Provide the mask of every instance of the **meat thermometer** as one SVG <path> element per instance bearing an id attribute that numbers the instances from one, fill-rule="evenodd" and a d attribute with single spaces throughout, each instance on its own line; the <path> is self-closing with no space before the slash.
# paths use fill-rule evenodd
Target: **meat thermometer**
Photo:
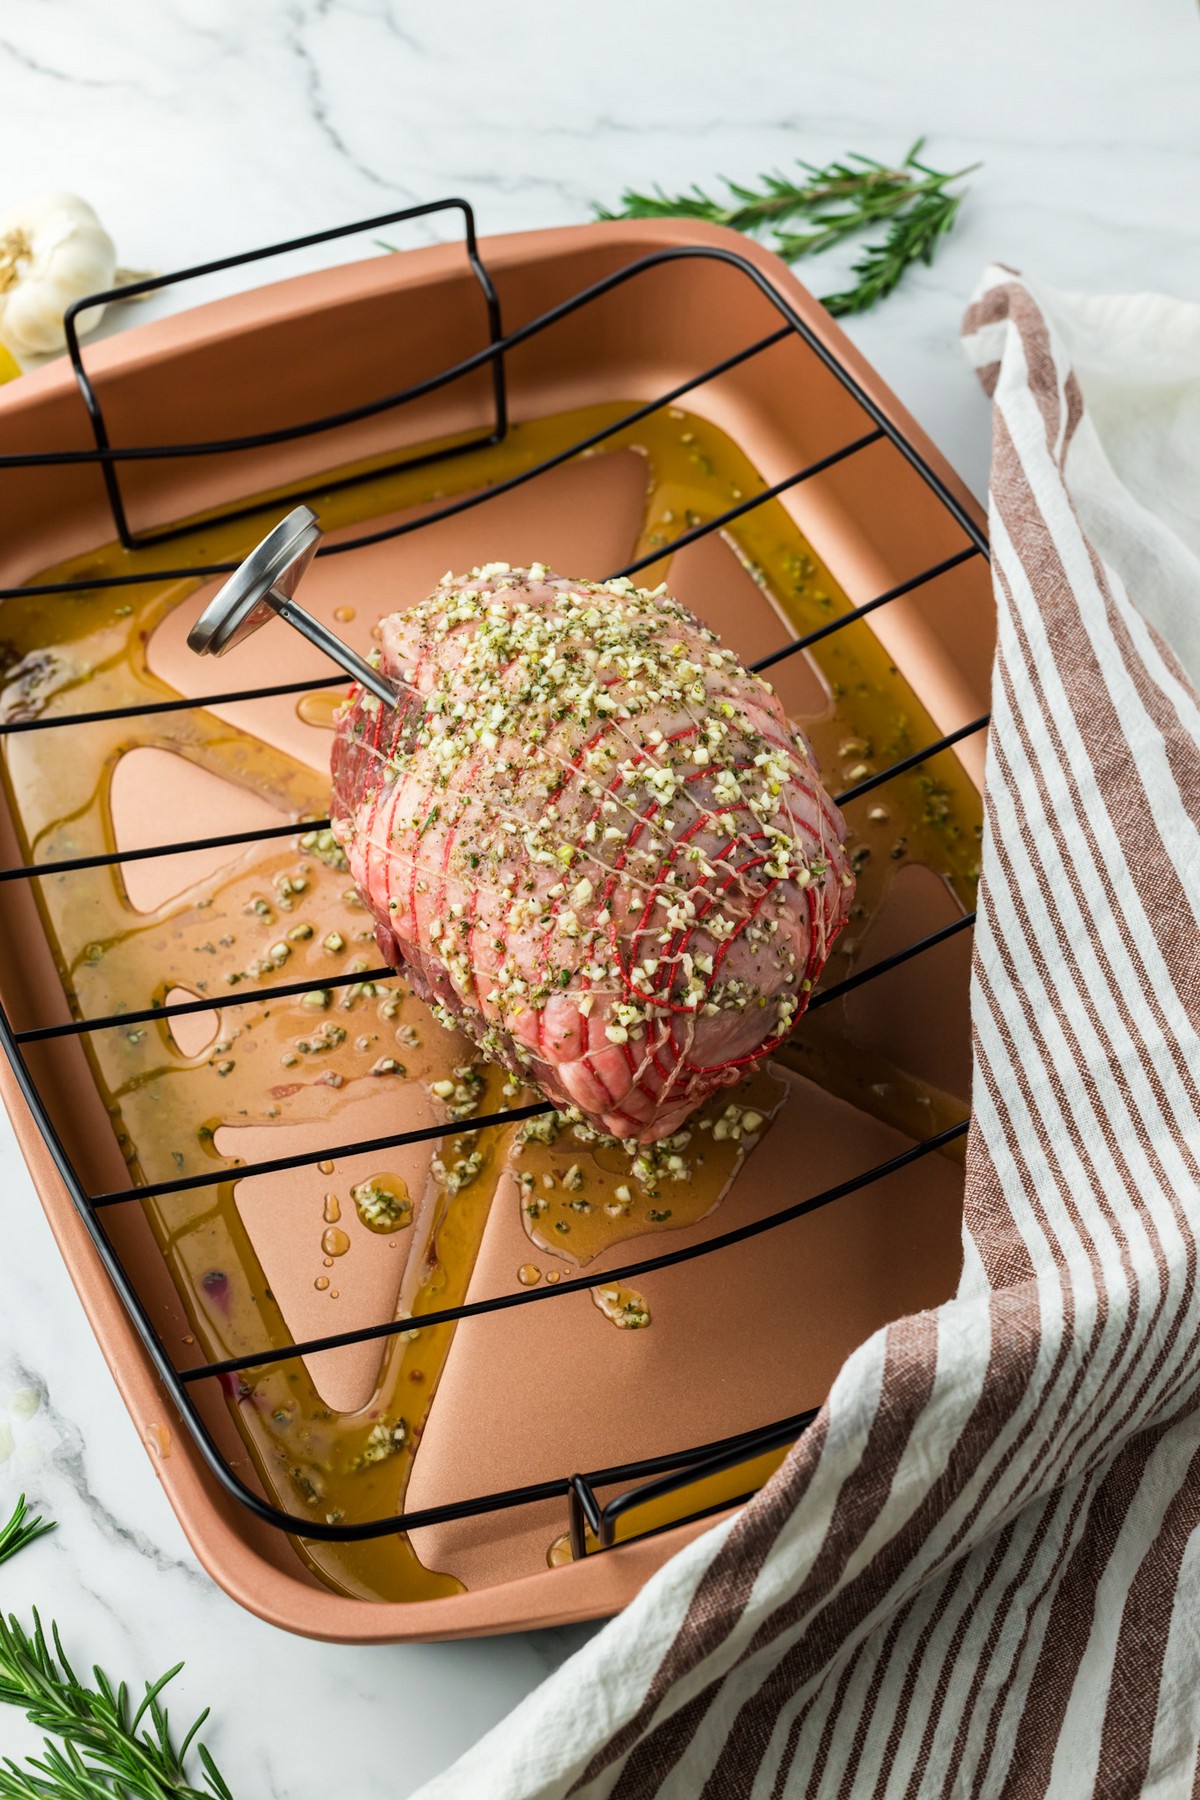
<path id="1" fill-rule="evenodd" d="M 283 518 L 234 571 L 191 628 L 187 640 L 190 649 L 200 654 L 220 655 L 242 642 L 275 615 L 289 623 L 363 687 L 391 707 L 399 705 L 396 692 L 383 676 L 328 628 L 295 602 L 293 597 L 323 535 L 312 510 L 301 504 Z"/>

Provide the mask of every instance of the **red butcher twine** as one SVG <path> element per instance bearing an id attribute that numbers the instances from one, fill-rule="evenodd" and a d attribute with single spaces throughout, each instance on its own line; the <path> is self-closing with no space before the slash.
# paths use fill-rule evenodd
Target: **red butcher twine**
<path id="1" fill-rule="evenodd" d="M 675 1131 L 698 1104 L 776 1046 L 802 1013 L 854 896 L 841 815 L 822 786 L 810 746 L 771 690 L 674 599 L 619 579 L 598 585 L 494 563 L 443 582 L 431 598 L 381 622 L 382 671 L 397 688 L 397 710 L 356 688 L 338 726 L 333 757 L 332 825 L 375 922 L 381 952 L 446 1024 L 465 1031 L 485 1053 L 613 1136 L 651 1143 Z"/>

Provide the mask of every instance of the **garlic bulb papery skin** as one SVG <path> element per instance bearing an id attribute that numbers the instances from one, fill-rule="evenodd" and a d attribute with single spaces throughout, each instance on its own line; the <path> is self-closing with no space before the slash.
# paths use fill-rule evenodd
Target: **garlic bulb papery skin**
<path id="1" fill-rule="evenodd" d="M 63 316 L 68 306 L 85 295 L 112 287 L 116 270 L 115 246 L 91 207 L 80 197 L 67 193 L 51 193 L 29 199 L 0 213 L 0 340 L 20 355 L 45 355 L 65 348 Z M 101 305 L 82 314 L 77 324 L 81 335 L 95 328 L 104 313 Z"/>

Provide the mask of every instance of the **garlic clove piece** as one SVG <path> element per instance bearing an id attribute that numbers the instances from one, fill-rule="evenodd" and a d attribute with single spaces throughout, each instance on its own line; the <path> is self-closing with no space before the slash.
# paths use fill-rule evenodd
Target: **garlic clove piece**
<path id="1" fill-rule="evenodd" d="M 112 286 L 116 267 L 115 246 L 88 202 L 70 193 L 51 193 L 31 198 L 0 212 L 0 339 L 20 355 L 41 355 L 61 350 L 65 344 L 63 316 L 67 307 L 77 299 Z M 78 322 L 81 335 L 96 328 L 104 312 L 103 306 L 88 309 Z"/>

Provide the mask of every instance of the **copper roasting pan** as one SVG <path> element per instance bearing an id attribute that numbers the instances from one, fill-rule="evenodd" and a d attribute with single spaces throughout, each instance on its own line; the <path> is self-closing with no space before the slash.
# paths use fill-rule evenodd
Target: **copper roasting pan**
<path id="1" fill-rule="evenodd" d="M 979 509 L 921 431 L 817 303 L 774 256 L 732 234 L 681 223 L 648 221 L 518 234 L 479 243 L 504 323 L 508 415 L 518 426 L 616 402 L 630 410 L 684 387 L 677 405 L 730 440 L 768 486 L 820 463 L 812 477 L 783 487 L 778 500 L 852 608 L 911 583 L 864 623 L 943 735 L 978 807 L 986 710 L 994 625 Z M 857 1187 L 854 1176 L 904 1152 L 915 1140 L 870 1108 L 823 1090 L 818 1076 L 791 1109 L 804 1123 L 768 1134 L 713 1217 L 649 1244 L 649 1251 L 692 1244 L 846 1181 L 845 1197 L 767 1233 L 646 1278 L 655 1321 L 650 1332 L 616 1332 L 580 1292 L 459 1324 L 404 1501 L 407 1510 L 671 1454 L 817 1407 L 848 1352 L 883 1322 L 949 1296 L 960 1266 L 961 1142 Z M 748 1484 L 735 1473 L 702 1502 L 683 1493 L 654 1532 L 549 1568 L 546 1548 L 567 1529 L 567 1495 L 420 1528 L 412 1540 L 425 1565 L 457 1574 L 464 1590 L 414 1603 L 333 1591 L 301 1560 L 287 1534 L 254 1514 L 217 1476 L 176 1412 L 29 1104 L 37 1095 L 90 1192 L 118 1189 L 126 1173 L 77 1036 L 27 1042 L 13 1055 L 13 1037 L 75 1018 L 28 878 L 0 883 L 0 986 L 10 1057 L 0 1062 L 4 1100 L 71 1276 L 155 1470 L 200 1560 L 226 1591 L 255 1613 L 288 1629 L 335 1641 L 384 1641 L 490 1633 L 608 1615 Z M 460 243 L 340 265 L 199 306 L 91 346 L 85 361 L 112 445 L 235 439 L 326 416 L 434 375 L 487 345 L 485 306 Z M 356 623 L 337 627 L 365 650 L 371 619 L 427 592 L 445 568 L 540 559 L 581 577 L 604 577 L 630 560 L 646 477 L 628 451 L 580 458 L 444 521 L 313 567 L 303 598 L 328 623 L 352 600 Z M 493 426 L 493 365 L 485 359 L 460 378 L 321 434 L 289 436 L 232 454 L 135 459 L 117 466 L 131 529 L 145 534 L 261 496 L 317 495 L 327 472 Z M 831 1007 L 852 1061 L 862 1043 L 967 1106 L 969 931 L 959 930 Z M 9 591 L 115 539 L 113 516 L 97 461 L 0 462 L 0 584 Z M 670 585 L 750 661 L 789 643 L 796 631 L 733 547 L 733 534 L 701 533 L 670 561 Z M 116 831 L 121 850 L 255 828 L 271 815 L 252 791 L 215 796 L 185 768 L 165 784 L 143 754 L 141 774 L 125 779 Z M 185 697 L 329 676 L 329 666 L 278 624 L 216 666 L 186 657 L 181 641 L 215 580 L 194 584 L 161 637 L 156 672 Z M 298 1341 L 333 1329 L 293 1251 L 296 1211 L 318 1204 L 322 1179 L 309 1166 L 265 1182 L 250 1229 Z M 0 391 L 0 459 L 92 448 L 96 440 L 66 358 Z M 938 872 L 910 868 L 839 973 L 856 973 L 964 917 Z M 189 1363 L 187 1320 L 136 1205 L 100 1215 L 173 1362 Z M 468 1298 L 509 1290 L 529 1247 L 514 1216 L 495 1208 L 478 1251 Z M 290 699 L 243 702 L 236 721 L 318 769 L 329 738 L 304 732 Z M 331 1404 L 360 1405 L 380 1352 L 372 1343 L 323 1353 Z M 189 1390 L 235 1476 L 261 1494 L 214 1380 Z M 807 720 L 828 703 L 808 654 L 779 663 L 779 692 Z M 171 858 L 128 865 L 128 895 L 150 908 L 184 885 Z M 367 1278 L 342 1326 L 395 1312 L 396 1290 L 373 1286 Z M 434 467 L 418 514 L 470 486 L 451 460 Z M 337 1127 L 339 1143 L 389 1130 L 376 1104 Z M 0 862 L 13 868 L 27 859 L 5 792 Z M 88 757 L 86 725 L 52 733 L 65 755 Z M 521 326 L 563 305 L 552 326 L 521 337 Z M 593 302 L 570 311 L 573 296 L 608 282 Z M 648 1252 L 645 1237 L 607 1261 Z M 172 565 L 170 541 L 146 557 Z"/>

